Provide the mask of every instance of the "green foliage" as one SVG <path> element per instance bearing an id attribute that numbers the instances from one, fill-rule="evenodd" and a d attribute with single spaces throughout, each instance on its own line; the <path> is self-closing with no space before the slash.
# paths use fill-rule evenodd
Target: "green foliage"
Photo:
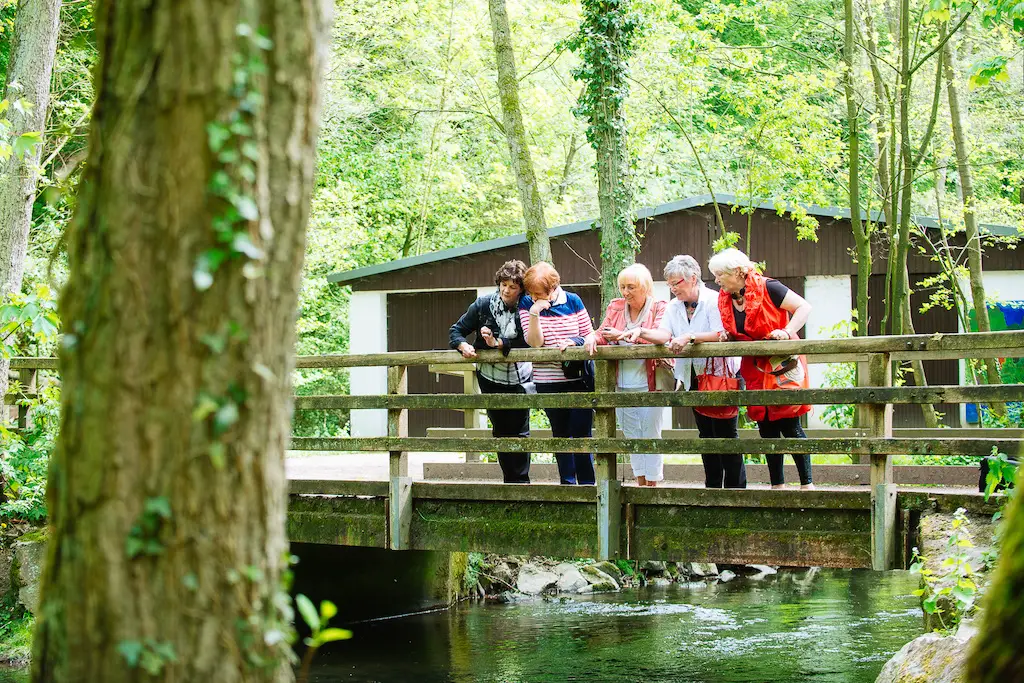
<path id="1" fill-rule="evenodd" d="M 168 498 L 162 496 L 147 498 L 144 504 L 143 510 L 130 532 L 126 540 L 126 552 L 129 558 L 133 559 L 141 555 L 150 556 L 156 556 L 162 554 L 165 548 L 162 538 L 162 534 L 172 516 L 170 502 Z"/>
<path id="2" fill-rule="evenodd" d="M 57 305 L 50 287 L 39 284 L 31 294 L 11 293 L 0 307 L 0 355 L 8 359 L 33 342 L 37 347 L 48 345 L 56 339 L 60 326 L 60 322 L 56 309 Z"/>
<path id="3" fill-rule="evenodd" d="M 311 631 L 311 635 L 302 641 L 307 647 L 297 680 L 303 683 L 308 679 L 310 663 L 317 650 L 322 646 L 328 643 L 352 638 L 353 634 L 348 630 L 328 626 L 329 622 L 337 613 L 337 607 L 331 601 L 322 601 L 318 612 L 310 599 L 302 594 L 298 594 L 295 600 L 298 611 L 303 620 Z"/>
<path id="4" fill-rule="evenodd" d="M 962 507 L 955 512 L 948 544 L 949 554 L 943 561 L 939 572 L 926 567 L 925 560 L 915 547 L 910 572 L 920 574 L 924 586 L 913 594 L 922 598 L 922 607 L 928 614 L 936 616 L 940 625 L 939 630 L 949 633 L 955 631 L 961 620 L 974 610 L 977 590 L 968 550 L 974 546 L 969 539 L 962 535 L 964 526 L 967 522 L 966 512 Z"/>
<path id="5" fill-rule="evenodd" d="M 28 409 L 30 418 L 27 429 L 21 432 L 12 431 L 5 425 L 0 424 L 0 472 L 3 480 L 4 501 L 0 505 L 0 519 L 38 522 L 46 519 L 46 488 L 49 459 L 53 451 L 60 421 L 60 398 L 58 385 L 48 382 L 37 393 L 37 397 L 20 399 L 18 403 Z M 16 396 L 23 390 L 17 382 L 10 389 Z"/>
<path id="6" fill-rule="evenodd" d="M 141 641 L 137 640 L 124 640 L 118 643 L 117 650 L 131 668 L 139 667 L 151 676 L 158 676 L 167 664 L 176 662 L 177 658 L 173 644 L 169 642 L 163 642 L 148 638 Z"/>
<path id="7" fill-rule="evenodd" d="M 847 388 L 857 386 L 857 365 L 853 363 L 828 363 L 824 375 L 825 386 L 832 388 Z M 835 429 L 844 429 L 853 427 L 856 410 L 854 405 L 840 405 L 827 405 L 821 416 L 822 421 Z M 853 323 L 846 321 L 842 321 L 831 327 L 819 330 L 819 334 L 823 333 L 828 338 L 850 338 L 853 333 Z"/>

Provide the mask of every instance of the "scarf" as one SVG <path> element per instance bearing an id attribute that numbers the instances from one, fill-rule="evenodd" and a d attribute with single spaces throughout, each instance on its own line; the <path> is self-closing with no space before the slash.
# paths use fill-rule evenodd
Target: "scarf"
<path id="1" fill-rule="evenodd" d="M 642 326 L 642 323 L 647 320 L 654 302 L 654 297 L 648 296 L 642 309 L 635 320 L 630 320 L 630 309 L 628 303 L 624 303 L 624 311 L 625 329 L 628 330 Z"/>
<path id="2" fill-rule="evenodd" d="M 497 329 L 493 330 L 493 334 L 497 337 L 503 337 L 509 339 L 514 339 L 517 335 L 515 323 L 518 315 L 518 311 L 508 308 L 501 299 L 500 292 L 496 291 L 491 296 L 489 306 L 490 312 L 496 324 Z"/>

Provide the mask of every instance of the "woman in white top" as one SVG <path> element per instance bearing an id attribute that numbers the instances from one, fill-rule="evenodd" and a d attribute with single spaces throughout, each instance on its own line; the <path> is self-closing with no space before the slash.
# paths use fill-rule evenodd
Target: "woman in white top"
<path id="1" fill-rule="evenodd" d="M 706 287 L 701 280 L 701 267 L 695 259 L 688 255 L 678 255 L 668 262 L 664 270 L 664 276 L 675 298 L 669 303 L 659 328 L 641 331 L 640 336 L 654 343 L 667 344 L 672 351 L 681 353 L 688 344 L 718 342 L 724 328 L 718 306 L 718 293 Z M 742 454 L 703 454 L 707 488 L 746 488 L 746 477 Z M 738 418 L 714 418 L 693 411 L 701 438 L 738 438 Z M 675 375 L 683 390 L 696 390 L 696 375 L 705 373 L 710 359 L 685 357 L 675 359 Z M 711 374 L 724 374 L 727 367 L 734 374 L 738 371 L 739 359 L 726 357 L 723 363 L 717 359 L 711 366 Z"/>
<path id="2" fill-rule="evenodd" d="M 652 343 L 638 338 L 641 327 L 658 328 L 666 308 L 666 302 L 655 300 L 653 279 L 649 270 L 641 264 L 633 264 L 623 269 L 618 275 L 617 281 L 622 298 L 613 299 L 608 305 L 604 319 L 599 329 L 598 344 L 619 344 Z M 662 407 L 627 407 L 615 409 L 617 421 L 626 438 L 660 439 L 664 412 Z M 622 360 L 617 362 L 617 390 L 621 392 L 657 391 L 656 370 L 661 359 L 636 360 Z M 631 464 L 638 486 L 654 486 L 663 479 L 663 456 L 659 454 L 631 454 Z"/>

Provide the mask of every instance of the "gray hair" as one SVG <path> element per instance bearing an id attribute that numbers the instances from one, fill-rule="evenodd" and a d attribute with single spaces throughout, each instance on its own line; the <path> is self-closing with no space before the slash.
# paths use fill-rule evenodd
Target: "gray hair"
<path id="1" fill-rule="evenodd" d="M 670 260 L 664 268 L 663 274 L 666 280 L 676 277 L 680 277 L 686 280 L 696 279 L 701 281 L 701 266 L 692 256 L 686 255 L 677 255 Z"/>
<path id="2" fill-rule="evenodd" d="M 755 265 L 746 254 L 739 250 L 734 248 L 728 248 L 714 255 L 709 261 L 708 268 L 716 276 L 725 272 L 733 272 L 746 274 L 755 269 Z"/>

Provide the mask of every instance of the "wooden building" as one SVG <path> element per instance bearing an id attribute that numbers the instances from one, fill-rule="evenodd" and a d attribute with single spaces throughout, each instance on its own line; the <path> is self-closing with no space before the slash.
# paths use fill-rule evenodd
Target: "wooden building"
<path id="1" fill-rule="evenodd" d="M 330 282 L 352 288 L 350 311 L 352 353 L 448 348 L 448 329 L 476 296 L 493 290 L 493 275 L 498 266 L 514 257 L 529 262 L 525 233 L 331 275 Z M 786 214 L 780 216 L 771 202 L 757 205 L 751 217 L 747 250 L 748 217 L 734 208 L 745 205 L 731 195 L 717 195 L 727 228 L 742 235 L 740 246 L 753 260 L 766 263 L 766 272 L 806 298 L 814 307 L 803 336 L 810 338 L 828 337 L 833 326 L 849 320 L 856 306 L 857 268 L 851 256 L 855 251 L 848 210 L 834 207 L 805 207 L 819 222 L 818 241 L 798 241 L 793 222 Z M 690 254 L 705 267 L 704 280 L 714 286 L 706 267 L 717 232 L 710 195 L 703 195 L 639 211 L 636 226 L 642 242 L 638 258 L 656 277 L 656 296 L 669 299 L 668 287 L 660 278 L 665 263 L 675 254 Z M 566 288 L 580 295 L 596 324 L 601 318 L 599 288 L 600 246 L 593 219 L 549 229 L 553 258 Z M 991 248 L 985 251 L 986 286 L 1004 298 L 1024 298 L 1024 257 L 1015 250 Z M 954 332 L 960 327 L 954 311 L 937 307 L 922 315 L 919 311 L 929 292 L 914 293 L 914 321 L 917 333 Z M 869 327 L 873 335 L 879 331 L 884 302 L 885 244 L 876 244 L 872 278 Z M 410 393 L 462 392 L 462 383 L 455 377 L 432 374 L 422 367 L 409 370 Z M 410 411 L 410 435 L 422 435 L 427 426 L 464 426 L 461 411 Z M 352 393 L 373 394 L 386 392 L 386 374 L 383 368 L 353 368 L 351 380 Z M 352 411 L 353 435 L 381 435 L 386 433 L 386 411 Z M 962 371 L 956 360 L 925 363 L 929 384 L 959 384 Z M 912 286 L 940 270 L 929 258 L 915 252 L 908 261 Z M 895 426 L 920 426 L 920 409 L 915 406 L 896 406 Z M 958 406 L 937 406 L 950 426 L 960 425 L 962 417 Z M 674 427 L 693 426 L 689 409 L 677 409 L 673 416 Z M 822 386 L 824 367 L 812 366 L 812 386 Z M 926 228 L 937 228 L 934 219 L 916 218 L 915 223 Z M 987 225 L 989 232 L 1011 234 L 1013 229 Z M 809 419 L 816 427 L 820 408 Z"/>

